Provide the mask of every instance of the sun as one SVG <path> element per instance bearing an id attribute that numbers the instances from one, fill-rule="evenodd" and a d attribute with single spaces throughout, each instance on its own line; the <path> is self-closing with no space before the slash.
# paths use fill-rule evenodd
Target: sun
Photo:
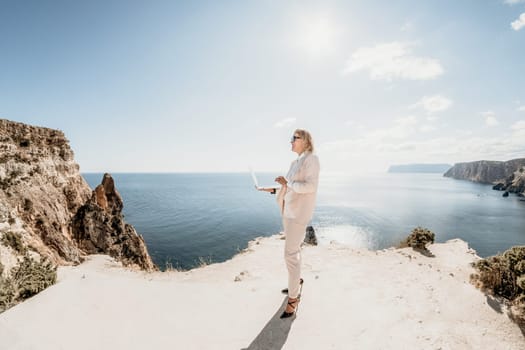
<path id="1" fill-rule="evenodd" d="M 335 22 L 329 15 L 310 14 L 312 15 L 302 15 L 297 22 L 294 38 L 295 45 L 306 52 L 311 56 L 316 57 L 328 55 L 336 51 L 338 31 Z"/>

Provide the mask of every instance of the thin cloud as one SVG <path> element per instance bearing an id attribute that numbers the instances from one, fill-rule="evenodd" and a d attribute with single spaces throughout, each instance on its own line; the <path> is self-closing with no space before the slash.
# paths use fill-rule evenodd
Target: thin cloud
<path id="1" fill-rule="evenodd" d="M 504 2 L 505 4 L 514 5 L 520 3 L 525 3 L 525 0 L 505 0 Z"/>
<path id="2" fill-rule="evenodd" d="M 370 141 L 370 145 L 375 143 L 380 144 L 384 142 L 392 142 L 392 140 L 397 140 L 393 142 L 398 142 L 409 137 L 415 133 L 417 129 L 417 124 L 418 122 L 416 116 L 407 116 L 395 120 L 393 125 L 389 128 L 378 129 L 371 131 L 367 133 L 364 139 Z"/>
<path id="3" fill-rule="evenodd" d="M 488 116 L 485 121 L 487 126 L 492 127 L 499 125 L 499 121 L 493 116 Z"/>
<path id="4" fill-rule="evenodd" d="M 334 156 L 334 163 L 337 163 L 340 159 L 344 159 L 365 162 L 370 159 L 375 159 L 370 166 L 380 161 L 390 164 L 408 161 L 412 162 L 416 161 L 447 162 L 453 163 L 459 161 L 486 159 L 503 160 L 515 158 L 523 154 L 525 147 L 522 141 L 525 133 L 525 119 L 522 124 L 515 126 L 521 130 L 516 130 L 510 135 L 490 138 L 465 135 L 459 137 L 462 133 L 452 136 L 442 136 L 434 138 L 408 138 L 404 140 L 380 140 L 369 134 L 359 138 L 333 141 L 321 145 L 321 149 L 326 152 L 325 158 L 329 155 Z"/>
<path id="5" fill-rule="evenodd" d="M 386 43 L 380 44 L 373 47 L 365 47 L 357 49 L 351 56 L 347 62 L 343 72 L 344 75 L 360 71 L 368 71 L 371 79 L 376 80 L 391 80 L 397 78 L 411 80 L 423 80 L 434 79 L 443 74 L 444 70 L 440 63 L 437 59 L 416 56 L 411 53 L 412 44 L 399 42 Z"/>
<path id="6" fill-rule="evenodd" d="M 498 119 L 495 117 L 495 113 L 491 111 L 487 111 L 487 112 L 482 113 L 482 115 L 485 119 L 485 123 L 487 127 L 494 127 L 500 124 L 499 123 Z"/>
<path id="7" fill-rule="evenodd" d="M 525 120 L 522 120 L 517 122 L 511 126 L 511 129 L 517 131 L 525 130 Z"/>
<path id="8" fill-rule="evenodd" d="M 515 152 L 516 156 L 518 156 L 522 157 L 525 152 L 525 146 L 523 142 L 525 138 L 525 120 L 521 120 L 511 125 L 512 134 L 510 138 L 510 142 L 517 148 L 517 152 Z"/>
<path id="9" fill-rule="evenodd" d="M 517 20 L 516 20 L 511 23 L 511 27 L 516 31 L 517 31 L 525 27 L 525 13 L 522 13 Z"/>
<path id="10" fill-rule="evenodd" d="M 380 146 L 389 148 L 393 145 L 398 145 L 411 136 L 417 133 L 417 127 L 418 121 L 415 116 L 408 116 L 394 120 L 392 126 L 385 128 L 379 128 L 367 132 L 363 132 L 360 137 L 349 140 L 342 140 L 329 142 L 324 144 L 324 148 L 339 150 L 348 147 L 356 147 L 363 150 L 370 149 L 374 149 Z"/>
<path id="11" fill-rule="evenodd" d="M 401 26 L 400 30 L 403 32 L 405 32 L 412 31 L 414 27 L 413 23 L 411 21 L 407 21 Z"/>
<path id="12" fill-rule="evenodd" d="M 499 160 L 505 160 L 521 157 L 525 152 L 525 119 L 515 123 L 508 131 L 493 137 L 487 137 L 471 130 L 452 130 L 446 133 L 441 132 L 413 116 L 393 120 L 389 125 L 368 131 L 347 138 L 334 140 L 320 144 L 320 150 L 323 154 L 325 167 L 344 172 L 351 171 L 385 171 L 389 164 L 415 162 L 455 163 L 460 161 L 488 159 Z M 347 165 L 360 163 L 359 170 Z"/>
<path id="13" fill-rule="evenodd" d="M 434 126 L 430 125 L 423 125 L 425 126 L 421 126 L 419 130 L 422 132 L 429 132 L 434 131 L 437 129 Z"/>
<path id="14" fill-rule="evenodd" d="M 289 127 L 295 123 L 296 122 L 296 118 L 286 118 L 284 119 L 279 121 L 274 124 L 274 127 L 277 128 L 282 128 Z"/>
<path id="15" fill-rule="evenodd" d="M 413 116 L 408 116 L 406 117 L 402 117 L 395 120 L 395 123 L 399 125 L 406 125 L 404 126 L 415 125 L 417 122 L 417 117 Z"/>
<path id="16" fill-rule="evenodd" d="M 435 95 L 431 96 L 425 96 L 419 101 L 415 104 L 410 107 L 415 108 L 420 107 L 424 108 L 427 112 L 432 113 L 443 111 L 449 109 L 452 104 L 452 100 L 440 95 Z"/>
<path id="17" fill-rule="evenodd" d="M 523 106 L 521 106 L 517 108 L 517 111 L 524 112 L 525 112 L 525 105 Z"/>

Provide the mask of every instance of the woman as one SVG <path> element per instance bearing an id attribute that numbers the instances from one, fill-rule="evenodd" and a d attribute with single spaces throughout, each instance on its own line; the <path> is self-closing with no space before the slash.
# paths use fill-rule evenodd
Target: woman
<path id="1" fill-rule="evenodd" d="M 300 277 L 301 259 L 300 248 L 305 236 L 306 227 L 312 216 L 314 211 L 320 168 L 318 156 L 313 154 L 314 148 L 312 137 L 308 131 L 297 128 L 291 140 L 292 151 L 298 154 L 298 158 L 292 162 L 286 177 L 280 176 L 274 180 L 282 186 L 276 198 L 281 210 L 285 237 L 285 245 L 284 256 L 288 271 L 288 301 L 287 306 L 280 318 L 286 318 L 294 315 L 300 300 L 299 292 L 302 281 Z"/>

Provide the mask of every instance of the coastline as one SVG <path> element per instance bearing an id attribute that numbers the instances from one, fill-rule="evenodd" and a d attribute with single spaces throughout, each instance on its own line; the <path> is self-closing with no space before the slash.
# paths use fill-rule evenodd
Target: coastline
<path id="1" fill-rule="evenodd" d="M 247 249 L 227 261 L 186 271 L 146 272 L 124 268 L 110 257 L 103 255 L 90 256 L 82 265 L 60 267 L 56 284 L 0 315 L 0 347 L 7 349 L 111 349 L 124 348 L 133 349 L 174 347 L 183 349 L 257 349 L 261 348 L 310 349 L 386 348 L 391 349 L 524 348 L 525 341 L 517 325 L 510 320 L 496 302 L 489 299 L 469 282 L 469 276 L 474 270 L 469 264 L 479 258 L 465 241 L 456 240 L 430 245 L 429 249 L 436 257 L 426 257 L 409 248 L 399 249 L 392 248 L 375 251 L 356 249 L 340 244 L 303 247 L 303 276 L 305 280 L 302 299 L 297 316 L 286 322 L 278 318 L 286 299 L 279 291 L 286 285 L 286 273 L 282 255 L 283 242 L 280 235 L 252 240 Z"/>

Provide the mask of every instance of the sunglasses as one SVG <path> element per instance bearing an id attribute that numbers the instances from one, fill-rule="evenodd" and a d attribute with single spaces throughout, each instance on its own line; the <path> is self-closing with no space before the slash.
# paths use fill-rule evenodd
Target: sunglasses
<path id="1" fill-rule="evenodd" d="M 294 136 L 296 135 L 292 136 L 290 141 L 293 143 L 294 142 L 296 141 L 294 140 L 301 139 L 303 138 L 299 136 Z"/>

